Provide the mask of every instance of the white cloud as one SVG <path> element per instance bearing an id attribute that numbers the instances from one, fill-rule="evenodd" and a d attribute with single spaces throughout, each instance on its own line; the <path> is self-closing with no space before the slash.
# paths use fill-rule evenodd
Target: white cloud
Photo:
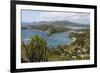
<path id="1" fill-rule="evenodd" d="M 85 24 L 89 23 L 90 19 L 90 17 L 89 13 L 82 13 L 68 12 L 42 12 L 40 16 L 40 21 L 50 21 L 63 20 L 67 20 L 79 23 L 84 23 Z"/>
<path id="2" fill-rule="evenodd" d="M 79 13 L 75 12 L 61 12 L 55 11 L 57 12 L 51 11 L 31 11 L 23 10 L 22 15 L 22 22 L 33 22 L 46 21 L 55 21 L 66 20 L 74 22 L 87 24 L 88 23 L 89 25 L 90 21 L 90 14 L 88 13 L 84 13 L 80 12 L 82 13 L 77 12 Z"/>
<path id="3" fill-rule="evenodd" d="M 44 12 L 41 14 L 41 18 L 43 18 L 43 20 L 52 20 L 50 21 L 55 20 L 63 20 L 68 17 L 75 14 L 76 13 L 71 13 L 59 12 Z"/>

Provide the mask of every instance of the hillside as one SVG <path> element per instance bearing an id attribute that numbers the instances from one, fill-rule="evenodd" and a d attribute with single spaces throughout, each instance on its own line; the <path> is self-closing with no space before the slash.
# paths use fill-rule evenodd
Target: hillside
<path id="1" fill-rule="evenodd" d="M 71 30 L 76 31 L 80 31 L 84 29 L 85 29 L 85 30 L 89 28 L 89 24 L 83 24 L 75 23 L 67 21 L 43 21 L 39 22 L 27 23 L 22 23 L 22 24 L 21 28 L 24 29 L 38 30 L 46 31 L 48 34 L 49 35 L 53 33 L 62 32 L 68 31 Z"/>

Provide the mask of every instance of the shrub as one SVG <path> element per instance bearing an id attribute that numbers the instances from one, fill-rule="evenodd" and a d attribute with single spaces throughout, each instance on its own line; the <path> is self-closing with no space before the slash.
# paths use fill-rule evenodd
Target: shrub
<path id="1" fill-rule="evenodd" d="M 48 51 L 48 50 L 46 46 L 46 41 L 44 40 L 40 37 L 36 35 L 34 36 L 33 37 L 32 35 L 31 40 L 28 44 L 22 43 L 21 50 L 22 62 L 43 62 L 48 60 L 48 53 L 47 55 Z"/>

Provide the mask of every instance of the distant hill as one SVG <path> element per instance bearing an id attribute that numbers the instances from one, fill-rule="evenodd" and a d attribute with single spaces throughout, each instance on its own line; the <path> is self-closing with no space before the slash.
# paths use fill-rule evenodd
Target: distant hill
<path id="1" fill-rule="evenodd" d="M 39 22 L 26 23 L 22 23 L 22 26 L 25 26 L 32 25 L 30 26 L 34 25 L 32 26 L 37 25 L 47 25 L 60 26 L 67 26 L 80 27 L 87 27 L 91 25 L 87 24 L 82 24 L 68 21 L 41 21 Z"/>
<path id="2" fill-rule="evenodd" d="M 52 33 L 63 32 L 71 30 L 76 31 L 76 30 L 79 31 L 83 30 L 81 31 L 89 29 L 89 24 L 83 24 L 75 23 L 67 21 L 42 21 L 40 22 L 26 23 L 22 23 L 21 28 L 24 29 L 38 30 L 46 31 L 48 34 L 49 35 L 54 34 Z"/>

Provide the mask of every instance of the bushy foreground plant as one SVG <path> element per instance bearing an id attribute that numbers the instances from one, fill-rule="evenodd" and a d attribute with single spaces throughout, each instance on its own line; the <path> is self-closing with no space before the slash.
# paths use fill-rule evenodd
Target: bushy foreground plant
<path id="1" fill-rule="evenodd" d="M 31 37 L 31 40 L 28 44 L 22 43 L 21 50 L 21 55 L 22 59 L 21 57 L 22 61 L 23 62 L 43 62 L 48 61 L 48 56 L 47 52 L 48 54 L 48 50 L 46 46 L 46 41 L 44 40 L 40 37 L 36 35 L 36 36 Z"/>

